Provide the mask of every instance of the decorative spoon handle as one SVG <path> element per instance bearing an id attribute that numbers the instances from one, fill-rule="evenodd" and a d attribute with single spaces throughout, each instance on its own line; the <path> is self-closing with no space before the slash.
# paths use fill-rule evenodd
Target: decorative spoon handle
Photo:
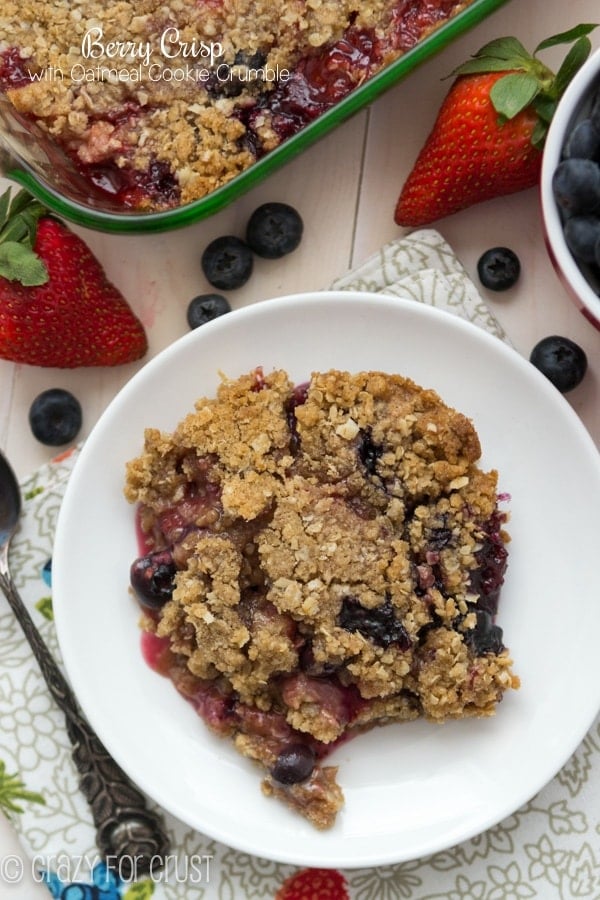
<path id="1" fill-rule="evenodd" d="M 119 871 L 123 878 L 130 879 L 159 869 L 168 851 L 168 839 L 159 818 L 147 808 L 145 798 L 132 784 L 104 747 L 81 713 L 75 696 L 40 635 L 11 578 L 5 558 L 0 558 L 0 588 L 7 598 L 39 665 L 47 685 L 54 699 L 65 715 L 68 735 L 73 746 L 73 759 L 80 776 L 80 787 L 90 806 L 97 831 L 98 849 Z"/>

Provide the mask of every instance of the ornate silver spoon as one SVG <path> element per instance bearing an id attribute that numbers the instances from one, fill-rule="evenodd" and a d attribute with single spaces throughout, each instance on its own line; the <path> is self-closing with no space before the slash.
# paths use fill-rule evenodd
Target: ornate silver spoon
<path id="1" fill-rule="evenodd" d="M 9 569 L 8 556 L 10 542 L 16 530 L 21 512 L 21 495 L 15 472 L 0 452 L 0 588 L 5 595 L 28 641 L 52 696 L 65 715 L 67 731 L 73 747 L 72 756 L 80 776 L 80 787 L 90 806 L 95 824 L 98 849 L 126 879 L 158 870 L 168 851 L 168 840 L 159 818 L 147 808 L 145 798 L 132 784 L 105 749 L 80 712 L 75 696 L 40 635 L 15 586 Z"/>

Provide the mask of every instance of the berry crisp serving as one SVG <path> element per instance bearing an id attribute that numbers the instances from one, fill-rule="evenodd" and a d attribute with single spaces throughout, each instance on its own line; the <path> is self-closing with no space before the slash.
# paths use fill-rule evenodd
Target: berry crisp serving
<path id="1" fill-rule="evenodd" d="M 257 369 L 233 381 L 223 376 L 215 398 L 202 398 L 171 434 L 148 427 L 142 453 L 127 464 L 125 496 L 137 508 L 140 556 L 131 563 L 132 590 L 142 609 L 142 648 L 149 664 L 172 682 L 213 732 L 232 741 L 236 749 L 261 767 L 263 793 L 277 797 L 321 830 L 332 826 L 344 802 L 335 767 L 327 757 L 343 742 L 375 726 L 423 718 L 434 722 L 493 714 L 505 691 L 520 686 L 496 616 L 507 563 L 506 513 L 498 508 L 508 497 L 498 493 L 498 472 L 480 469 L 481 446 L 475 427 L 467 417 L 446 405 L 437 394 L 395 373 L 330 371 L 314 373 L 306 384 L 293 384 L 286 372 Z"/>
<path id="2" fill-rule="evenodd" d="M 3 0 L 0 16 L 0 86 L 21 118 L 35 124 L 70 157 L 93 191 L 109 193 L 123 208 L 152 211 L 172 208 L 199 199 L 224 184 L 307 125 L 472 2 L 468 0 L 210 0 L 193 4 L 172 0 L 123 0 L 109 4 L 94 0 Z"/>

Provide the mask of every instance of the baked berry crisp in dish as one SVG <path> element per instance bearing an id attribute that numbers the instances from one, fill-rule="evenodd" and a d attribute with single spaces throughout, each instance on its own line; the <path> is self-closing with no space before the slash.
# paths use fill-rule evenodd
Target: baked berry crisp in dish
<path id="1" fill-rule="evenodd" d="M 375 726 L 423 717 L 437 723 L 464 717 L 492 715 L 506 690 L 519 687 L 501 629 L 495 621 L 507 560 L 506 514 L 499 510 L 498 473 L 479 469 L 480 443 L 472 421 L 405 377 L 374 371 L 353 374 L 335 370 L 313 374 L 308 383 L 295 386 L 284 371 L 265 373 L 259 368 L 236 380 L 223 379 L 214 399 L 201 399 L 171 434 L 148 428 L 142 454 L 127 464 L 125 495 L 138 508 L 141 554 L 131 565 L 131 584 L 141 607 L 145 658 L 191 702 L 207 726 L 263 768 L 263 792 L 278 797 L 320 829 L 331 827 L 344 797 L 327 757 L 340 743 Z"/>
<path id="2" fill-rule="evenodd" d="M 109 195 L 126 209 L 157 212 L 194 201 L 222 186 L 316 118 L 474 1 L 468 0 L 205 0 L 195 3 L 120 0 L 115 5 L 93 0 L 27 0 L 3 0 L 0 16 L 0 86 L 23 121 L 33 123 L 65 152 L 100 197 Z"/>

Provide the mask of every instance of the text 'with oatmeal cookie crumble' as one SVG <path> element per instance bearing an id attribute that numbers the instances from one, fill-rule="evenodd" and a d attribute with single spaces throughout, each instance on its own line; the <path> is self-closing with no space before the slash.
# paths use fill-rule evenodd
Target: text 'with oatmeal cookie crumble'
<path id="1" fill-rule="evenodd" d="M 131 566 L 131 585 L 143 608 L 143 650 L 151 666 L 171 679 L 212 731 L 232 741 L 237 750 L 263 768 L 263 793 L 277 797 L 321 829 L 330 828 L 344 802 L 335 766 L 327 764 L 328 755 L 342 742 L 375 726 L 424 718 L 434 722 L 493 714 L 505 691 L 520 686 L 496 616 L 507 560 L 506 514 L 499 509 L 498 474 L 478 467 L 481 445 L 472 422 L 428 390 L 399 375 L 372 372 L 315 372 L 306 384 L 294 385 L 284 370 L 265 373 L 259 368 L 237 379 L 223 380 L 214 398 L 202 398 L 171 434 L 147 428 L 142 454 L 127 464 L 125 495 L 138 509 L 141 555 Z"/>
<path id="2" fill-rule="evenodd" d="M 91 194 L 109 197 L 125 210 L 156 211 L 178 207 L 203 197 L 221 187 L 290 138 L 471 3 L 465 0 L 373 0 L 367 4 L 353 0 L 324 0 L 316 5 L 289 0 L 220 0 L 208 3 L 184 4 L 154 0 L 123 0 L 117 6 L 94 0 L 81 0 L 75 6 L 66 0 L 31 0 L 26 4 L 11 0 L 3 0 L 0 16 L 0 86 L 21 120 L 29 121 L 63 151 L 88 182 Z"/>

